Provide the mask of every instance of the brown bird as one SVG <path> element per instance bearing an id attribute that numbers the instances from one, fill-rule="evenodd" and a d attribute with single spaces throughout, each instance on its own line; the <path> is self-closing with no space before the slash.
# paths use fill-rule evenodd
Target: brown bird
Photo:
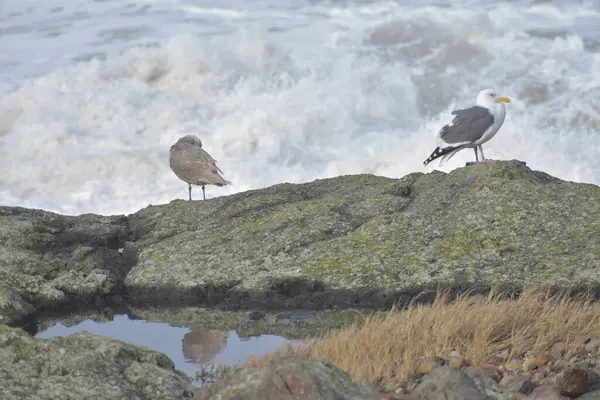
<path id="1" fill-rule="evenodd" d="M 203 198 L 205 201 L 205 185 L 215 185 L 221 187 L 232 183 L 222 177 L 222 172 L 216 165 L 216 160 L 211 157 L 206 151 L 202 149 L 202 142 L 196 135 L 187 135 L 180 138 L 170 149 L 170 166 L 177 177 L 187 183 L 189 188 L 189 200 L 192 200 L 191 196 L 192 184 L 202 186 Z"/>

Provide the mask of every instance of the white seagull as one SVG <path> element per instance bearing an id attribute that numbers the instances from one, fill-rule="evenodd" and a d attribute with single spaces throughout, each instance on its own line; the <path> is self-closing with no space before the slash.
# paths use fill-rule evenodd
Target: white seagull
<path id="1" fill-rule="evenodd" d="M 481 152 L 481 162 L 494 162 L 495 160 L 486 159 L 483 152 L 482 145 L 491 139 L 498 131 L 505 120 L 506 110 L 503 103 L 510 103 L 510 99 L 506 97 L 498 97 L 493 89 L 486 89 L 479 92 L 476 101 L 476 105 L 465 109 L 454 110 L 450 113 L 455 116 L 452 121 L 441 128 L 438 134 L 439 145 L 424 162 L 424 166 L 441 156 L 440 165 L 464 148 L 475 148 L 476 162 L 480 162 L 477 149 Z"/>

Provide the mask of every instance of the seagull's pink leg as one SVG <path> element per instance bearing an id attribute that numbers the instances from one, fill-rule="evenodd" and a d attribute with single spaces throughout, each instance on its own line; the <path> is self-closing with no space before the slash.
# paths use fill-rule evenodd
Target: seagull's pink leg
<path id="1" fill-rule="evenodd" d="M 480 145 L 478 146 L 481 153 L 482 158 L 482 162 L 487 162 L 485 163 L 493 162 L 497 162 L 497 160 L 487 159 L 485 157 L 483 152 L 482 145 Z"/>
<path id="2" fill-rule="evenodd" d="M 480 162 L 479 161 L 478 153 L 477 148 L 477 147 L 474 148 L 476 159 L 476 163 Z"/>

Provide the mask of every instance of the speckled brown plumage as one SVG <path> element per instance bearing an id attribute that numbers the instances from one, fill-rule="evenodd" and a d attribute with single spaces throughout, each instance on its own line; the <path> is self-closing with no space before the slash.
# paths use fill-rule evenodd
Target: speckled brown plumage
<path id="1" fill-rule="evenodd" d="M 222 177 L 222 172 L 216 165 L 216 160 L 202 148 L 202 142 L 196 135 L 187 135 L 182 137 L 171 147 L 169 160 L 171 168 L 178 178 L 189 184 L 189 200 L 191 200 L 191 184 L 195 185 L 202 186 L 203 196 L 205 200 L 205 185 L 225 186 L 232 183 Z"/>

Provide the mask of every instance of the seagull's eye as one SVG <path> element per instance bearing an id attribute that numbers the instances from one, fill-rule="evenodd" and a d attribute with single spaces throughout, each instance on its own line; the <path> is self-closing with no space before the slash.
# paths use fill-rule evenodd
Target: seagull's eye
<path id="1" fill-rule="evenodd" d="M 493 93 L 489 94 L 493 97 L 497 96 Z"/>

